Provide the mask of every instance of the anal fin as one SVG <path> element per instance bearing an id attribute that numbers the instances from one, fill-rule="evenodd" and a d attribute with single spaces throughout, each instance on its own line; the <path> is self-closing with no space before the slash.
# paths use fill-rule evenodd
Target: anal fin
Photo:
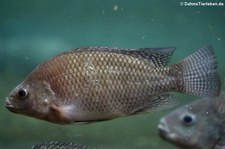
<path id="1" fill-rule="evenodd" d="M 160 111 L 167 110 L 172 108 L 179 104 L 179 101 L 171 95 L 169 94 L 160 94 L 162 95 L 155 96 L 150 99 L 149 98 L 149 103 L 141 107 L 136 108 L 132 113 L 132 114 L 149 113 L 154 113 Z"/>

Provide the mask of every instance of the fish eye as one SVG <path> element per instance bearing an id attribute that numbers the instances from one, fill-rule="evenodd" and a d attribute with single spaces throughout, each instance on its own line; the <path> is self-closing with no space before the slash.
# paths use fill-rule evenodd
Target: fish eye
<path id="1" fill-rule="evenodd" d="M 187 125 L 192 125 L 194 123 L 195 117 L 193 115 L 189 114 L 184 114 L 186 115 L 183 115 L 181 119 L 184 124 Z"/>
<path id="2" fill-rule="evenodd" d="M 28 95 L 28 93 L 26 89 L 22 88 L 18 90 L 18 94 L 19 98 L 23 99 L 27 97 Z"/>

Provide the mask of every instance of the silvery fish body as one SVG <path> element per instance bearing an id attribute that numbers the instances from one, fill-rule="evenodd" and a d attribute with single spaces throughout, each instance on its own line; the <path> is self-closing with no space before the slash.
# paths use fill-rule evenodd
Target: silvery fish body
<path id="1" fill-rule="evenodd" d="M 201 96 L 214 96 L 218 95 L 220 88 L 220 83 L 217 71 L 217 64 L 215 55 L 211 46 L 199 50 L 183 60 L 171 66 L 165 66 L 169 61 L 174 51 L 174 48 L 122 49 L 98 48 L 89 48 L 72 50 L 61 54 L 37 66 L 29 76 L 10 93 L 6 100 L 6 106 L 10 111 L 60 124 L 79 123 L 89 123 L 97 121 L 109 120 L 119 117 L 155 111 L 171 107 L 177 102 L 171 98 L 169 94 L 162 94 L 171 91 L 196 95 Z"/>
<path id="2" fill-rule="evenodd" d="M 31 148 L 34 149 L 91 149 L 91 148 L 85 145 L 83 145 L 72 143 L 66 143 L 62 142 L 50 141 L 52 142 L 48 142 L 36 145 Z"/>
<path id="3" fill-rule="evenodd" d="M 222 92 L 220 96 L 215 98 L 205 98 L 197 100 L 190 104 L 184 106 L 172 112 L 160 120 L 160 124 L 158 126 L 161 137 L 170 142 L 184 149 L 225 149 L 225 92 Z"/>

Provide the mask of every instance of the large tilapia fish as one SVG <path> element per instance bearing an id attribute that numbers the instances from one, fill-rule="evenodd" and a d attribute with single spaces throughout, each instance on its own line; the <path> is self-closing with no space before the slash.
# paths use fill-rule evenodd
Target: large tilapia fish
<path id="1" fill-rule="evenodd" d="M 45 62 L 34 69 L 29 76 L 10 93 L 6 100 L 6 107 L 13 112 L 22 114 L 60 124 L 79 123 L 87 123 L 112 119 L 119 117 L 160 110 L 173 106 L 175 102 L 168 94 L 161 94 L 169 91 L 192 94 L 199 96 L 218 96 L 220 88 L 220 83 L 217 71 L 217 64 L 215 55 L 211 46 L 199 50 L 183 60 L 171 66 L 165 66 L 168 62 L 175 48 L 121 49 L 97 48 L 88 48 L 72 50 L 61 54 Z"/>
<path id="2" fill-rule="evenodd" d="M 205 98 L 197 100 L 190 104 L 184 106 L 172 112 L 164 117 L 160 120 L 160 124 L 158 126 L 161 137 L 170 142 L 183 149 L 225 149 L 225 92 L 222 92 L 220 96 L 215 98 Z"/>

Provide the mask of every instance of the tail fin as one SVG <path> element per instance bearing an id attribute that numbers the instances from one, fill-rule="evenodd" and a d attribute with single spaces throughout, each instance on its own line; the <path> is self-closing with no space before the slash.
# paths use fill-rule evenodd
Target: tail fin
<path id="1" fill-rule="evenodd" d="M 179 62 L 179 63 L 172 66 L 172 72 L 174 69 L 178 75 L 179 88 L 177 89 L 181 92 L 182 92 L 203 97 L 213 97 L 218 96 L 220 91 L 221 85 L 220 78 L 217 72 L 217 62 L 216 57 L 214 53 L 213 48 L 210 44 L 209 46 L 208 46 L 197 51 L 183 60 Z"/>

